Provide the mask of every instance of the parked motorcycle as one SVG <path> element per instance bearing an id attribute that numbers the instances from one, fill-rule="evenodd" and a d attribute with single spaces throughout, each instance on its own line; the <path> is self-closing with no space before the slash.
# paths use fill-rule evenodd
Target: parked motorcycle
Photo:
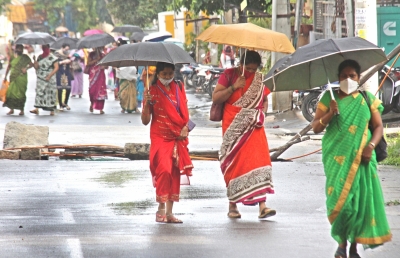
<path id="1" fill-rule="evenodd" d="M 209 70 L 209 73 L 210 77 L 208 81 L 207 90 L 207 91 L 211 98 L 214 91 L 220 77 L 220 75 L 226 70 L 223 68 L 217 68 L 213 67 L 213 68 Z"/>
<path id="2" fill-rule="evenodd" d="M 187 88 L 195 88 L 197 84 L 197 79 L 198 81 L 197 74 L 195 68 L 199 66 L 198 65 L 194 63 L 195 64 L 185 65 L 183 66 L 181 70 L 180 70 L 183 76 L 184 84 Z"/>
<path id="3" fill-rule="evenodd" d="M 391 111 L 398 113 L 400 113 L 400 68 L 398 67 L 393 69 L 392 69 L 386 78 L 379 92 L 379 96 L 382 102 L 384 109 L 383 114 L 389 113 Z M 379 73 L 378 78 L 379 76 L 379 84 L 384 79 L 387 72 L 389 71 L 390 67 L 385 65 L 383 69 Z"/>

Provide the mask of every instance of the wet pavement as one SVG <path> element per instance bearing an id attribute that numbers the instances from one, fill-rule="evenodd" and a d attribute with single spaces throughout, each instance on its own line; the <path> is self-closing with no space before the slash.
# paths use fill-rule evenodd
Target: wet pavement
<path id="1" fill-rule="evenodd" d="M 240 220 L 227 219 L 227 205 L 226 192 L 218 161 L 194 161 L 195 168 L 190 186 L 182 186 L 181 201 L 174 206 L 175 214 L 185 222 L 181 225 L 159 224 L 155 222 L 156 202 L 150 176 L 148 161 L 133 161 L 106 159 L 95 161 L 63 161 L 55 159 L 48 161 L 14 161 L 0 160 L 0 257 L 191 257 L 301 257 L 308 258 L 333 257 L 335 243 L 329 235 L 330 226 L 326 217 L 324 187 L 325 181 L 321 159 L 321 152 L 289 162 L 273 162 L 273 175 L 276 194 L 268 196 L 267 206 L 277 209 L 277 216 L 264 220 L 258 220 L 258 207 L 238 206 L 243 216 Z M 32 79 L 29 85 L 26 116 L 6 116 L 7 109 L 0 109 L 0 144 L 2 145 L 5 124 L 10 121 L 39 125 L 48 125 L 50 129 L 49 142 L 53 144 L 80 144 L 89 143 L 123 145 L 128 142 L 149 142 L 149 128 L 141 125 L 139 114 L 120 114 L 118 103 L 111 94 L 106 104 L 105 115 L 89 114 L 88 107 L 87 85 L 82 99 L 72 99 L 70 103 L 72 110 L 59 112 L 54 118 L 45 113 L 38 116 L 32 115 L 27 112 L 33 105 L 34 91 Z M 211 104 L 209 97 L 188 91 L 192 118 L 198 125 L 190 136 L 190 150 L 219 149 L 221 142 L 220 124 L 207 121 L 207 113 Z M 289 112 L 285 114 L 272 114 L 267 117 L 266 130 L 270 148 L 281 146 L 309 123 L 297 112 Z M 392 242 L 374 250 L 360 251 L 362 257 L 398 258 L 400 234 L 400 205 L 386 206 L 389 221 L 394 237 Z M 379 170 L 386 202 L 400 200 L 399 167 L 380 166 Z M 320 135 L 310 134 L 312 140 L 296 144 L 283 154 L 281 158 L 290 158 L 318 150 L 321 146 Z"/>

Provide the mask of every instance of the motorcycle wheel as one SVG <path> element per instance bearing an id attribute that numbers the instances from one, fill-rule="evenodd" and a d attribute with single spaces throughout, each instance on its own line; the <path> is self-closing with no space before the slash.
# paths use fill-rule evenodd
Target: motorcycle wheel
<path id="1" fill-rule="evenodd" d="M 318 102 L 318 98 L 320 94 L 319 92 L 312 92 L 305 96 L 302 102 L 301 107 L 302 113 L 306 120 L 310 122 L 314 119 L 315 114 Z"/>
<path id="2" fill-rule="evenodd" d="M 396 96 L 395 95 L 394 103 L 392 111 L 396 113 L 400 113 L 400 94 Z"/>
<path id="3" fill-rule="evenodd" d="M 210 81 L 208 89 L 208 94 L 209 92 L 210 97 L 212 97 L 212 95 L 215 89 L 218 82 L 218 79 L 220 78 L 214 78 L 214 79 Z"/>

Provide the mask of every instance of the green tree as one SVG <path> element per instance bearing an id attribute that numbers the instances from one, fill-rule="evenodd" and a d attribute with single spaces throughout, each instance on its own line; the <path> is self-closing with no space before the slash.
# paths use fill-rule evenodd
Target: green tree
<path id="1" fill-rule="evenodd" d="M 12 1 L 10 0 L 0 0 L 0 13 L 1 13 L 6 10 L 6 5 L 10 3 Z"/>
<path id="2" fill-rule="evenodd" d="M 106 4 L 105 0 L 73 0 L 75 1 L 67 0 L 34 0 L 35 4 L 35 9 L 45 12 L 50 26 L 54 28 L 55 27 L 61 25 L 65 26 L 65 20 L 64 18 L 65 14 L 66 6 L 70 6 L 72 10 L 73 17 L 76 22 L 78 27 L 78 31 L 82 31 L 88 28 L 96 26 L 99 22 L 107 22 L 113 24 L 111 17 L 106 8 Z"/>
<path id="3" fill-rule="evenodd" d="M 109 11 L 112 15 L 118 19 L 121 24 L 130 24 L 138 26 L 143 27 L 149 26 L 153 20 L 158 18 L 158 13 L 163 11 L 177 9 L 177 7 L 174 8 L 174 3 L 170 1 L 166 0 L 139 0 L 135 1 L 117 0 L 108 0 L 107 7 Z"/>
<path id="4" fill-rule="evenodd" d="M 180 5 L 185 7 L 189 10 L 193 11 L 194 13 L 198 13 L 201 11 L 208 13 L 214 13 L 214 12 L 218 13 L 221 11 L 225 10 L 225 11 L 235 7 L 240 9 L 240 5 L 243 0 L 225 0 L 225 6 L 224 6 L 224 1 L 220 0 L 219 1 L 211 0 L 176 0 Z M 253 13 L 270 13 L 272 5 L 272 0 L 247 0 L 247 5 L 246 10 Z M 240 15 L 242 18 L 244 14 L 243 10 L 240 10 Z"/>

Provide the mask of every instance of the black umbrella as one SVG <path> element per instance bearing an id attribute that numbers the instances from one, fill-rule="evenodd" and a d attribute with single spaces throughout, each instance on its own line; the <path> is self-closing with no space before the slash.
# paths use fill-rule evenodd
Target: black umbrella
<path id="1" fill-rule="evenodd" d="M 132 25 L 121 25 L 123 26 L 118 26 L 114 27 L 114 29 L 110 32 L 116 32 L 121 33 L 132 32 L 130 33 L 137 32 L 143 32 L 143 31 L 140 27 Z"/>
<path id="2" fill-rule="evenodd" d="M 114 37 L 106 33 L 102 33 L 104 34 L 95 34 L 83 37 L 77 43 L 77 48 L 79 49 L 88 48 L 92 48 L 101 47 L 106 45 L 115 41 Z"/>
<path id="3" fill-rule="evenodd" d="M 386 56 L 382 49 L 368 41 L 357 37 L 350 38 L 326 39 L 317 41 L 299 48 L 294 53 L 279 60 L 271 69 L 266 76 L 264 81 L 271 90 L 278 91 L 299 90 L 312 88 L 324 85 L 330 82 L 338 81 L 338 67 L 341 62 L 347 59 L 351 59 L 357 61 L 361 67 L 361 72 L 365 71 L 374 65 L 386 60 Z"/>
<path id="4" fill-rule="evenodd" d="M 63 38 L 58 38 L 56 41 L 51 44 L 50 43 L 50 48 L 53 49 L 61 49 L 64 44 L 68 44 L 70 49 L 77 49 L 77 45 L 78 39 L 65 37 L 61 37 Z"/>
<path id="5" fill-rule="evenodd" d="M 49 34 L 48 33 L 38 32 L 26 32 L 28 33 L 21 34 L 17 39 L 15 42 L 15 44 L 20 44 L 39 45 L 46 45 L 51 43 L 55 41 L 55 38 Z"/>
<path id="6" fill-rule="evenodd" d="M 142 41 L 143 38 L 149 34 L 142 32 L 134 32 L 130 37 L 129 39 L 132 40 L 138 41 Z"/>
<path id="7" fill-rule="evenodd" d="M 142 43 L 130 44 L 121 46 L 112 51 L 103 58 L 99 63 L 99 65 L 110 66 L 115 67 L 138 66 L 153 66 L 157 64 L 157 62 L 164 62 L 168 63 L 177 64 L 193 63 L 195 62 L 189 54 L 177 45 L 159 42 L 140 42 Z"/>

